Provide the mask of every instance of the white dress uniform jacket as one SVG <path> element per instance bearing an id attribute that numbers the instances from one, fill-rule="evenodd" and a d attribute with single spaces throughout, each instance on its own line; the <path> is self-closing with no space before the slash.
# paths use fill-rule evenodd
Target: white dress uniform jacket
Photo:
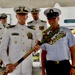
<path id="1" fill-rule="evenodd" d="M 33 26 L 33 28 L 36 32 L 36 38 L 40 41 L 42 37 L 42 30 L 43 32 L 46 28 L 47 30 L 47 22 L 39 19 L 37 21 L 35 20 L 28 22 L 28 26 Z"/>
<path id="2" fill-rule="evenodd" d="M 19 24 L 16 24 L 15 27 L 6 29 L 6 30 L 2 39 L 2 42 L 0 50 L 0 56 L 1 56 L 4 63 L 6 64 L 13 63 L 14 64 L 16 62 L 23 56 L 33 47 L 34 47 L 35 43 L 36 43 L 35 34 L 34 30 L 32 30 L 26 27 L 28 26 L 24 25 L 23 26 Z M 19 64 L 13 72 L 14 73 L 20 73 L 18 74 L 22 73 L 31 72 L 32 70 L 32 55 L 30 55 L 20 64 Z M 6 53 L 7 47 L 7 45 L 9 45 L 9 60 Z M 31 37 L 27 36 L 30 34 L 33 36 Z"/>
<path id="3" fill-rule="evenodd" d="M 1 46 L 1 42 L 4 32 L 6 26 L 8 26 L 10 25 L 6 23 L 5 26 L 5 28 L 1 22 L 0 24 L 0 44 Z M 2 62 L 1 58 L 0 59 Z"/>
<path id="4" fill-rule="evenodd" d="M 35 30 L 36 34 L 36 39 L 40 41 L 41 41 L 42 37 L 42 33 L 46 28 L 47 30 L 47 22 L 43 20 L 37 19 L 39 20 L 35 20 L 28 22 L 28 26 L 30 26 L 30 28 Z M 41 49 L 37 51 L 40 53 L 39 58 L 40 62 L 33 62 L 33 67 L 41 67 Z M 36 53 L 37 55 L 37 52 Z"/>
<path id="5" fill-rule="evenodd" d="M 6 23 L 5 26 L 5 27 L 4 27 L 2 23 L 0 23 L 0 42 L 1 42 L 3 34 L 4 34 L 4 30 L 6 26 L 7 27 L 8 26 L 10 25 Z"/>

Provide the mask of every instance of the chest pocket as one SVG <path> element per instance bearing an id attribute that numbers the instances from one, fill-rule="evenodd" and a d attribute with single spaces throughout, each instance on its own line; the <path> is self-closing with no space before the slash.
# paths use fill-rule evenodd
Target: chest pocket
<path id="1" fill-rule="evenodd" d="M 11 43 L 14 45 L 20 45 L 21 43 L 21 41 L 22 39 L 20 34 L 16 32 L 12 33 L 11 34 Z"/>
<path id="2" fill-rule="evenodd" d="M 68 42 L 67 37 L 62 37 L 64 38 L 60 38 L 58 41 L 61 43 L 59 44 L 63 43 L 61 44 L 67 44 Z"/>
<path id="3" fill-rule="evenodd" d="M 26 38 L 25 36 L 26 41 L 25 39 L 26 43 L 26 47 L 30 48 L 32 44 L 33 36 L 31 32 L 28 32 Z"/>
<path id="4" fill-rule="evenodd" d="M 39 30 L 43 31 L 44 30 L 44 26 L 39 26 Z"/>

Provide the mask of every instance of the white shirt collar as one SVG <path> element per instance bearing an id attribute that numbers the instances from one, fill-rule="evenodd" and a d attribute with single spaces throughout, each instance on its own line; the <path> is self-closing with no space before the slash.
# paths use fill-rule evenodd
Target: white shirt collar
<path id="1" fill-rule="evenodd" d="M 40 19 L 36 20 L 33 21 L 36 23 L 40 22 Z"/>

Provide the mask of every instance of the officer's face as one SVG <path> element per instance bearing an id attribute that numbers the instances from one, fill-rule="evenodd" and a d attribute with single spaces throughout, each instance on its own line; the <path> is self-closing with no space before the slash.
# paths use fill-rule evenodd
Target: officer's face
<path id="1" fill-rule="evenodd" d="M 26 20 L 28 16 L 29 15 L 22 13 L 18 14 L 16 14 L 16 16 L 18 20 L 19 23 L 23 25 L 23 23 L 24 25 Z"/>
<path id="2" fill-rule="evenodd" d="M 39 14 L 37 13 L 32 13 L 32 18 L 33 16 L 34 20 L 37 20 L 39 18 Z"/>
<path id="3" fill-rule="evenodd" d="M 48 22 L 51 26 L 54 22 L 55 25 L 58 25 L 59 17 L 54 18 L 48 19 Z"/>
<path id="4" fill-rule="evenodd" d="M 4 24 L 6 23 L 7 19 L 6 17 L 5 19 L 1 19 L 1 23 Z"/>

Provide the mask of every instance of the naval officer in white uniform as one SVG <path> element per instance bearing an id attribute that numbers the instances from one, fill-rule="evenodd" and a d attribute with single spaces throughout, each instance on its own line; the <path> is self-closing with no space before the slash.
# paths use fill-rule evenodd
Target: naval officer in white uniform
<path id="1" fill-rule="evenodd" d="M 40 41 L 42 37 L 42 33 L 46 28 L 47 30 L 47 22 L 45 20 L 41 20 L 39 17 L 39 12 L 40 14 L 41 9 L 37 8 L 32 8 L 31 10 L 31 14 L 33 18 L 33 20 L 27 23 L 29 24 L 27 26 L 32 29 L 35 30 L 36 34 L 37 41 L 38 39 Z M 40 62 L 33 62 L 33 67 L 41 67 L 41 55 L 40 57 L 41 51 L 40 49 L 37 53 L 36 51 L 36 54 L 32 53 L 35 55 L 37 55 L 39 52 L 39 60 Z M 33 58 L 33 60 L 34 60 L 34 59 Z"/>
<path id="2" fill-rule="evenodd" d="M 0 46 L 1 44 L 2 37 L 4 33 L 4 29 L 8 26 L 11 25 L 7 23 L 7 14 L 3 13 L 1 13 L 0 16 L 0 22 L 1 20 L 0 25 Z M 0 66 L 0 67 L 4 67 L 3 62 L 0 58 L 0 63 L 1 61 Z"/>
<path id="3" fill-rule="evenodd" d="M 1 13 L 3 14 L 0 14 L 0 22 L 1 20 L 0 25 L 0 42 L 2 38 L 2 35 L 3 37 L 5 27 L 9 26 L 10 24 L 7 23 L 7 15 L 5 13 Z"/>
<path id="4" fill-rule="evenodd" d="M 30 55 L 22 62 L 16 67 L 12 64 L 14 64 L 16 62 L 29 51 L 30 51 L 31 48 L 35 46 L 35 50 L 37 50 L 40 48 L 38 47 L 40 46 L 36 45 L 36 41 L 35 34 L 34 30 L 29 29 L 26 25 L 25 23 L 28 16 L 29 8 L 23 6 L 19 6 L 19 7 L 14 8 L 14 10 L 16 13 L 16 17 L 18 21 L 18 23 L 14 26 L 8 26 L 3 36 L 2 41 L 1 47 L 0 50 L 0 55 L 7 68 L 9 69 L 11 73 L 7 74 L 10 75 L 32 75 L 32 55 Z M 8 59 L 6 51 L 7 49 L 8 44 L 9 46 L 9 59 Z"/>
<path id="5" fill-rule="evenodd" d="M 33 20 L 27 23 L 28 25 L 26 26 L 30 27 L 30 28 L 35 30 L 36 32 L 36 37 L 39 41 L 41 38 L 41 37 L 40 33 L 46 29 L 47 29 L 47 22 L 43 20 L 42 21 L 39 17 L 39 12 L 42 11 L 38 8 L 32 8 L 31 10 L 31 14 L 33 18 Z"/>

